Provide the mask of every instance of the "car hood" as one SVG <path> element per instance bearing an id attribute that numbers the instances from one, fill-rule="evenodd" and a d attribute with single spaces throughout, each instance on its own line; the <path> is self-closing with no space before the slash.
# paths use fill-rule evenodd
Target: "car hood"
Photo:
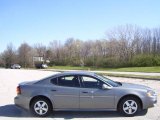
<path id="1" fill-rule="evenodd" d="M 136 89 L 149 90 L 154 90 L 150 88 L 150 87 L 142 85 L 130 83 L 122 83 L 122 87 L 132 89 Z"/>

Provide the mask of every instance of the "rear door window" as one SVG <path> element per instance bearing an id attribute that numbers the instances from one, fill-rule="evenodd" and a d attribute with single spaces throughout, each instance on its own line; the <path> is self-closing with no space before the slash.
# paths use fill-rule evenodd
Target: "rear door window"
<path id="1" fill-rule="evenodd" d="M 72 87 L 79 87 L 80 86 L 78 76 L 74 75 L 71 75 L 67 76 L 63 76 L 56 78 L 55 78 L 51 80 L 53 84 L 61 86 Z"/>

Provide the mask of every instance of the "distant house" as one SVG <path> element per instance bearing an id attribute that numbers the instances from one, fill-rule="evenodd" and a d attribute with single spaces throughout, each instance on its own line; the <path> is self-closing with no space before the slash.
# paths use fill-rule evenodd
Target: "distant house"
<path id="1" fill-rule="evenodd" d="M 48 68 L 47 63 L 51 62 L 48 60 L 44 60 L 46 59 L 42 56 L 34 56 L 33 59 L 33 66 L 37 68 L 47 68 L 47 66 Z"/>
<path id="2" fill-rule="evenodd" d="M 33 58 L 33 62 L 44 62 L 44 57 L 42 56 L 34 56 Z"/>

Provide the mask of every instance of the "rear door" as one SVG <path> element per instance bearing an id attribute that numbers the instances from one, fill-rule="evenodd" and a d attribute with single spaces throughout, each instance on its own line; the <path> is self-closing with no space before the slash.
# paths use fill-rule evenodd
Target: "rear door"
<path id="1" fill-rule="evenodd" d="M 63 76 L 56 78 L 55 78 L 50 81 L 54 84 L 51 89 L 51 94 L 54 105 L 55 108 L 58 109 L 78 109 L 79 107 L 79 85 L 80 87 L 78 77 L 75 75 L 69 75 L 67 76 Z"/>

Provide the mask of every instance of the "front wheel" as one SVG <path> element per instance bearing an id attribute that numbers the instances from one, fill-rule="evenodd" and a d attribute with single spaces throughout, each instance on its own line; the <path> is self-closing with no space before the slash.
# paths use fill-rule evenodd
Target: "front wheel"
<path id="1" fill-rule="evenodd" d="M 142 109 L 140 114 L 142 115 L 146 115 L 148 111 L 148 109 L 144 109 L 143 111 Z"/>
<path id="2" fill-rule="evenodd" d="M 138 99 L 133 97 L 127 97 L 123 99 L 120 103 L 119 108 L 118 108 L 120 113 L 124 115 L 124 116 L 131 117 L 137 114 L 137 113 L 140 109 L 140 104 Z"/>
<path id="3" fill-rule="evenodd" d="M 39 117 L 43 117 L 47 116 L 51 113 L 52 109 L 50 102 L 46 99 L 42 98 L 37 98 L 39 99 L 35 99 L 31 104 L 31 112 L 35 115 Z"/>

